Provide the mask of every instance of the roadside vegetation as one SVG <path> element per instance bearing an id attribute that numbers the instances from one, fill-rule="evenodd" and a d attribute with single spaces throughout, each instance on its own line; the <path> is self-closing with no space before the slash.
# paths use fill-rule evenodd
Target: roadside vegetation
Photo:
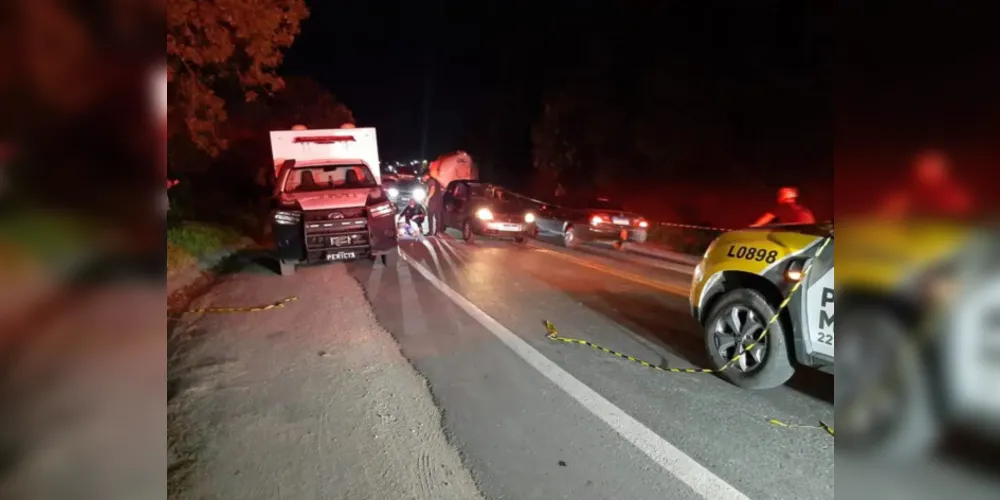
<path id="1" fill-rule="evenodd" d="M 197 222 L 181 222 L 167 229 L 167 270 L 168 276 L 179 270 L 195 264 L 202 259 L 219 253 L 238 244 L 245 238 L 238 230 L 229 227 Z"/>

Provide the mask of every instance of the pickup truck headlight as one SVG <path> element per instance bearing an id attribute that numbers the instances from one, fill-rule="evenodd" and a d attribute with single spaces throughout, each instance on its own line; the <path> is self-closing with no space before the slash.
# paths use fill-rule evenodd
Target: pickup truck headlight
<path id="1" fill-rule="evenodd" d="M 301 220 L 301 212 L 285 210 L 276 210 L 273 216 L 274 220 L 277 224 L 288 225 L 293 225 L 298 224 Z"/>
<path id="2" fill-rule="evenodd" d="M 392 214 L 393 210 L 393 205 L 390 203 L 382 203 L 377 205 L 373 206 L 369 209 L 370 214 L 374 217 L 381 217 L 386 216 Z"/>
<path id="3" fill-rule="evenodd" d="M 491 211 L 487 208 L 482 208 L 477 211 L 476 215 L 479 219 L 484 221 L 493 219 L 493 215 Z"/>
<path id="4" fill-rule="evenodd" d="M 426 197 L 426 191 L 422 188 L 418 187 L 413 189 L 412 193 L 412 197 L 417 203 L 421 203 Z"/>

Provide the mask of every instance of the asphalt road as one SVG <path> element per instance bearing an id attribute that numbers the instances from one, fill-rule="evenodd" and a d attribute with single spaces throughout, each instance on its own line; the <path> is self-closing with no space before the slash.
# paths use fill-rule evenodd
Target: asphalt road
<path id="1" fill-rule="evenodd" d="M 709 374 L 663 374 L 582 346 L 546 340 L 543 320 L 553 321 L 563 336 L 583 338 L 662 366 L 677 367 L 706 366 L 703 342 L 689 314 L 686 296 L 691 277 L 686 267 L 623 255 L 601 248 L 570 250 L 544 244 L 524 245 L 486 239 L 469 244 L 448 236 L 401 244 L 407 262 L 395 268 L 373 267 L 366 263 L 348 263 L 349 273 L 363 285 L 381 326 L 391 332 L 414 367 L 424 376 L 443 415 L 443 429 L 486 497 L 497 499 L 708 498 L 829 499 L 834 497 L 834 439 L 821 429 L 782 428 L 769 423 L 770 418 L 793 424 L 833 423 L 833 377 L 805 371 L 784 388 L 750 393 Z"/>

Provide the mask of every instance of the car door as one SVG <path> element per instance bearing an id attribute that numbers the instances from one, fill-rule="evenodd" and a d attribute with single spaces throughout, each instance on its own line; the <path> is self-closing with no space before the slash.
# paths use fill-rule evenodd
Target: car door
<path id="1" fill-rule="evenodd" d="M 453 227 L 457 228 L 461 228 L 465 220 L 469 216 L 470 190 L 468 183 L 464 181 L 457 183 L 454 196 L 454 209 L 452 215 L 453 219 Z"/>
<path id="2" fill-rule="evenodd" d="M 567 218 L 567 214 L 568 207 L 557 204 L 548 204 L 539 209 L 536 220 L 536 226 L 543 232 L 553 234 L 562 234 Z M 565 200 L 558 200 L 564 202 L 565 204 Z"/>
<path id="3" fill-rule="evenodd" d="M 557 224 L 556 231 L 559 234 L 564 234 L 567 227 L 571 225 L 579 225 L 583 219 L 586 219 L 585 212 L 577 208 L 579 203 L 577 200 L 567 199 L 563 204 L 556 208 L 556 215 L 555 219 Z"/>
<path id="4" fill-rule="evenodd" d="M 459 228 L 461 224 L 461 208 L 463 204 L 463 196 L 468 191 L 464 181 L 458 180 L 450 183 L 444 194 L 442 219 L 445 227 Z"/>
<path id="5" fill-rule="evenodd" d="M 442 214 L 442 223 L 444 227 L 454 227 L 454 214 L 456 203 L 455 194 L 459 181 L 452 181 L 444 191 L 442 205 L 443 203 Z"/>
<path id="6" fill-rule="evenodd" d="M 801 331 L 804 337 L 803 341 L 808 354 L 821 356 L 833 360 L 835 351 L 834 320 L 834 296 L 835 292 L 834 263 L 834 246 L 832 240 L 828 246 L 818 258 L 814 259 L 813 267 L 806 279 L 802 301 L 804 312 Z"/>

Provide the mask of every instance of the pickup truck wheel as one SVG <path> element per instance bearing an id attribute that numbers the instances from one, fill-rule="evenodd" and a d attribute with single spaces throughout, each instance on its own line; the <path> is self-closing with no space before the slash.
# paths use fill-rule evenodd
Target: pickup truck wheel
<path id="1" fill-rule="evenodd" d="M 773 323 L 765 336 L 758 341 L 770 319 L 775 315 L 776 309 L 757 291 L 749 289 L 737 289 L 724 295 L 711 310 L 704 325 L 704 337 L 709 357 L 715 371 L 728 366 L 721 374 L 740 388 L 755 390 L 775 388 L 782 385 L 790 379 L 794 373 L 793 356 L 781 321 Z M 731 362 L 737 355 L 739 360 Z"/>
<path id="2" fill-rule="evenodd" d="M 279 272 L 281 276 L 286 276 L 293 275 L 296 270 L 296 265 L 294 262 L 290 262 L 283 260 L 278 260 L 279 268 Z"/>
<path id="3" fill-rule="evenodd" d="M 469 220 L 464 220 L 462 228 L 462 232 L 463 240 L 467 242 L 471 242 L 474 238 L 474 234 Z"/>
<path id="4" fill-rule="evenodd" d="M 570 248 L 574 248 L 579 246 L 579 241 L 575 233 L 575 229 L 572 227 L 570 227 L 565 230 L 563 237 L 563 243 L 565 247 Z"/>

